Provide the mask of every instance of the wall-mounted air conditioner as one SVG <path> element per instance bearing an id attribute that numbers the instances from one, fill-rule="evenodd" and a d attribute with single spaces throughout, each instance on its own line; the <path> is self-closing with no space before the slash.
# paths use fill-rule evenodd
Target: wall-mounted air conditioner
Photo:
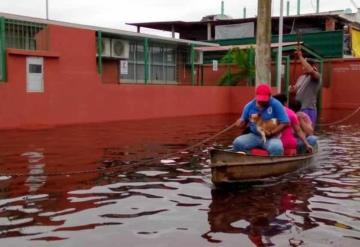
<path id="1" fill-rule="evenodd" d="M 111 55 L 111 40 L 108 38 L 102 38 L 101 43 L 102 53 L 102 57 L 110 57 Z M 98 53 L 97 54 L 98 56 Z"/>
<path id="2" fill-rule="evenodd" d="M 116 39 L 112 39 L 111 46 L 112 47 L 111 52 L 111 56 L 115 58 L 129 59 L 129 42 L 125 40 Z"/>

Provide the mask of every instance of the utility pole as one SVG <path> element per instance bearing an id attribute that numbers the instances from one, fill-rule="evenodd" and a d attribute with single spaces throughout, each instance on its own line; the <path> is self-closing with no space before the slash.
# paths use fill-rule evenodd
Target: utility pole
<path id="1" fill-rule="evenodd" d="M 256 85 L 263 83 L 271 84 L 271 0 L 258 0 L 257 22 L 256 45 L 255 63 L 256 69 Z"/>

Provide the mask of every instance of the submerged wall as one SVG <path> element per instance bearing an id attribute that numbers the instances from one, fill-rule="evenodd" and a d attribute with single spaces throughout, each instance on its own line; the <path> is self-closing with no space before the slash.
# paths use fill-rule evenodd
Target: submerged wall
<path id="1" fill-rule="evenodd" d="M 331 61 L 331 79 L 329 89 L 331 91 L 330 108 L 337 109 L 349 109 L 356 108 L 360 106 L 360 59 L 346 59 L 342 60 L 335 60 Z"/>
<path id="2" fill-rule="evenodd" d="M 247 92 L 249 88 L 239 88 L 208 86 L 194 86 L 130 85 L 107 83 L 112 78 L 101 78 L 97 72 L 95 52 L 95 31 L 55 26 L 50 26 L 50 51 L 27 51 L 8 49 L 7 59 L 8 71 L 8 82 L 0 84 L 0 128 L 36 128 L 56 125 L 124 120 L 214 114 L 232 113 L 234 107 L 231 99 L 235 91 L 240 97 L 236 101 L 237 109 L 249 99 Z M 45 91 L 41 93 L 26 93 L 26 56 L 37 56 L 44 57 L 44 85 Z"/>
<path id="3" fill-rule="evenodd" d="M 121 84 L 111 83 L 119 76 L 115 73 L 107 73 L 108 77 L 101 78 L 97 72 L 96 59 L 95 31 L 49 25 L 50 51 L 28 51 L 11 49 L 7 49 L 8 81 L 0 84 L 0 129 L 9 128 L 37 128 L 57 125 L 126 120 L 214 114 L 240 113 L 244 104 L 253 97 L 254 88 L 245 86 L 231 87 L 221 87 L 215 86 L 219 73 L 211 75 L 210 66 L 205 69 L 204 82 L 205 86 Z M 336 60 L 331 63 L 333 68 L 329 85 L 323 91 L 323 108 L 356 107 L 360 105 L 360 99 L 358 95 L 360 91 L 360 60 Z M 26 56 L 35 56 L 44 57 L 44 85 L 45 91 L 41 93 L 26 93 Z"/>

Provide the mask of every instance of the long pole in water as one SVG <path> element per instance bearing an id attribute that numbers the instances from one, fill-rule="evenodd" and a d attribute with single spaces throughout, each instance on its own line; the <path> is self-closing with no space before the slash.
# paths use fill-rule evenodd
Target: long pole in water
<path id="1" fill-rule="evenodd" d="M 281 91 L 281 76 L 282 58 L 282 52 L 283 34 L 283 0 L 280 0 L 280 8 L 279 27 L 279 33 L 278 44 L 278 48 L 277 67 L 277 92 L 280 93 Z"/>

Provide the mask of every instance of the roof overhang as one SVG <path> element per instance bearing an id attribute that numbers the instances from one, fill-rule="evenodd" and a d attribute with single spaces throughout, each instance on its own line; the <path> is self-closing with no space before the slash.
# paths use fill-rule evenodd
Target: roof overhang
<path id="1" fill-rule="evenodd" d="M 288 55 L 293 54 L 294 51 L 297 50 L 299 45 L 300 45 L 302 51 L 306 53 L 306 54 L 315 58 L 319 60 L 323 59 L 318 53 L 304 45 L 303 42 L 284 42 L 283 44 L 282 42 L 282 47 L 283 55 Z M 256 48 L 256 44 L 250 44 L 246 45 L 234 45 L 215 47 L 197 47 L 194 49 L 200 52 L 221 52 L 228 51 L 235 48 L 239 49 L 243 49 Z M 279 47 L 279 43 L 273 43 L 271 44 L 272 54 L 276 53 Z"/>
<path id="2" fill-rule="evenodd" d="M 66 22 L 50 20 L 39 18 L 11 14 L 5 13 L 0 12 L 0 16 L 2 16 L 8 19 L 11 19 L 36 23 L 47 24 L 62 26 L 66 27 L 84 29 L 96 31 L 100 31 L 108 34 L 131 38 L 136 39 L 143 39 L 147 38 L 156 41 L 169 43 L 174 44 L 190 45 L 201 46 L 219 46 L 218 44 L 210 43 L 209 42 L 195 41 L 183 39 L 179 39 L 149 34 L 140 33 L 129 31 L 117 29 L 107 28 L 95 26 L 78 24 Z"/>
<path id="3" fill-rule="evenodd" d="M 170 31 L 185 30 L 189 28 L 195 29 L 193 28 L 200 28 L 198 27 L 206 28 L 209 23 L 212 25 L 223 25 L 238 24 L 250 22 L 256 22 L 257 18 L 253 17 L 252 18 L 230 19 L 226 20 L 204 21 L 192 21 L 188 22 L 184 21 L 175 21 L 153 22 L 131 23 L 126 23 L 126 24 L 138 27 L 142 27 L 166 31 L 172 32 Z M 336 13 L 321 13 L 319 14 L 309 14 L 288 16 L 284 16 L 284 21 L 289 20 L 297 19 L 298 20 L 305 20 L 303 19 L 316 20 L 329 18 L 331 17 L 346 22 L 351 22 L 350 20 L 343 17 L 343 16 Z M 271 18 L 274 21 L 278 21 L 279 17 L 275 16 Z"/>
<path id="4" fill-rule="evenodd" d="M 236 48 L 241 49 L 243 49 L 256 48 L 256 44 L 249 44 L 247 45 L 234 45 L 224 46 L 214 47 L 210 46 L 206 47 L 197 47 L 194 49 L 200 51 L 205 52 L 226 51 Z M 297 46 L 299 43 L 297 42 L 285 42 L 281 45 L 284 47 L 293 46 Z M 278 48 L 280 44 L 276 43 L 272 43 L 271 46 L 271 48 Z M 303 43 L 301 42 L 300 42 L 301 45 Z"/>

